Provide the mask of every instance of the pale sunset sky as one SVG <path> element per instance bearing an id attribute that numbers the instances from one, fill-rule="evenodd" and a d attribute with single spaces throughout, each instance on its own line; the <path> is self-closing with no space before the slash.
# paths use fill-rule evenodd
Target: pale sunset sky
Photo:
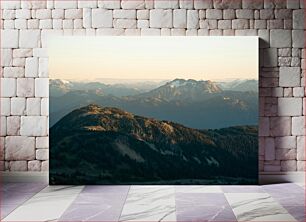
<path id="1" fill-rule="evenodd" d="M 51 39 L 48 45 L 49 63 L 49 76 L 53 79 L 81 80 L 108 79 L 140 79 L 145 80 L 164 79 L 168 80 L 177 78 L 201 80 L 244 79 L 258 79 L 258 37 L 252 37 L 154 37 L 113 37 L 55 37 Z"/>

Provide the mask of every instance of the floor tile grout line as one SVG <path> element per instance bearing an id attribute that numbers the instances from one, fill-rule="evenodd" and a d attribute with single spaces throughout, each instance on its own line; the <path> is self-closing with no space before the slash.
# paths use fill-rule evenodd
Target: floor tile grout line
<path id="1" fill-rule="evenodd" d="M 238 219 L 234 211 L 233 210 L 233 209 L 228 200 L 227 196 L 226 196 L 224 191 L 223 190 L 221 186 L 220 190 L 221 189 L 226 201 L 228 204 L 232 212 L 236 219 L 236 222 L 238 222 Z"/>
<path id="2" fill-rule="evenodd" d="M 67 207 L 59 217 L 56 221 L 58 221 L 65 213 L 69 208 L 75 201 L 80 194 L 81 194 L 84 189 L 85 189 L 86 185 L 84 185 L 81 191 L 77 194 L 73 200 Z"/>
<path id="3" fill-rule="evenodd" d="M 295 205 L 285 205 L 281 203 L 281 202 L 277 200 L 269 193 L 268 193 L 271 198 L 283 208 L 287 211 L 286 212 L 294 218 L 297 220 L 295 221 L 299 221 L 294 215 L 289 212 L 285 206 L 297 206 Z M 306 209 L 304 205 L 304 211 L 305 209 L 304 215 L 306 215 Z"/>
<path id="4" fill-rule="evenodd" d="M 5 220 L 9 215 L 10 217 L 10 213 L 11 214 L 20 207 L 24 205 L 24 203 L 25 203 L 31 199 L 36 195 L 39 193 L 47 187 L 50 185 L 46 184 L 46 186 L 45 186 L 39 191 L 35 193 L 33 193 L 33 196 L 32 196 L 26 200 L 24 201 L 20 204 L 13 209 L 15 210 L 13 210 L 7 215 L 2 219 L 1 220 L 5 221 Z"/>
<path id="5" fill-rule="evenodd" d="M 123 209 L 125 205 L 127 199 L 132 185 L 130 185 L 125 198 L 120 211 L 120 214 L 117 221 L 120 222 L 120 219 L 122 215 Z"/>
<path id="6" fill-rule="evenodd" d="M 174 201 L 175 205 L 174 206 L 175 210 L 174 208 L 175 212 L 175 220 L 178 221 L 177 214 L 177 206 L 176 202 L 177 204 L 176 199 L 176 194 L 177 194 L 176 190 L 177 190 L 175 186 L 174 189 Z"/>
<path id="7" fill-rule="evenodd" d="M 47 187 L 49 185 L 47 184 L 38 191 L 34 193 L 25 193 L 28 194 L 33 194 L 32 196 L 25 200 L 20 203 L 15 207 L 13 209 L 10 213 L 3 218 L 1 219 L 0 217 L 0 221 L 3 220 L 5 220 L 6 216 L 7 217 L 12 213 L 18 208 L 31 199 L 37 194 Z"/>

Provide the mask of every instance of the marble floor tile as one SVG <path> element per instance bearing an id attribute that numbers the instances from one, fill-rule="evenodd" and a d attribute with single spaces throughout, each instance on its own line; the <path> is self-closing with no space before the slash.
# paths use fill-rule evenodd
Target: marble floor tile
<path id="1" fill-rule="evenodd" d="M 67 209 L 63 215 L 58 221 L 64 221 L 62 222 L 69 221 L 93 221 L 98 222 L 96 221 L 103 222 L 117 222 L 119 218 L 121 211 L 122 208 L 117 208 L 117 206 L 112 206 L 111 204 L 107 203 L 102 203 L 98 205 L 89 205 L 91 204 L 81 205 L 73 204 Z"/>
<path id="2" fill-rule="evenodd" d="M 36 194 L 19 193 L 5 192 L 1 194 L 1 206 L 4 205 L 15 205 L 17 206 L 23 203 L 29 199 Z"/>
<path id="3" fill-rule="evenodd" d="M 189 221 L 230 221 L 274 221 L 294 221 L 305 222 L 305 188 L 304 184 L 285 183 L 260 186 L 203 186 L 199 185 L 191 186 L 109 186 L 46 186 L 46 184 L 32 183 L 7 183 L 0 186 L 1 198 L 1 220 L 6 221 L 102 221 L 106 222 L 129 221 Z"/>
<path id="4" fill-rule="evenodd" d="M 305 212 L 305 206 L 299 205 L 301 206 L 283 206 L 296 220 L 300 222 L 304 222 L 306 221 Z"/>
<path id="5" fill-rule="evenodd" d="M 220 186 L 214 186 L 196 185 L 192 185 L 184 186 L 186 185 L 181 185 L 179 186 L 175 186 L 175 189 L 176 193 L 222 193 Z"/>
<path id="6" fill-rule="evenodd" d="M 176 193 L 176 209 L 177 221 L 183 221 L 181 222 L 192 221 L 226 221 L 233 222 L 237 220 L 223 193 Z"/>
<path id="7" fill-rule="evenodd" d="M 275 200 L 281 204 L 281 205 L 286 206 L 305 206 L 305 193 L 285 193 L 287 194 L 281 193 L 270 193 L 270 194 L 273 198 Z"/>
<path id="8" fill-rule="evenodd" d="M 1 209 L 0 210 L 1 216 L 0 218 L 2 219 L 4 218 L 11 213 L 14 209 L 18 207 L 17 205 L 1 205 Z"/>
<path id="9" fill-rule="evenodd" d="M 126 202 L 124 206 L 120 217 L 120 221 L 168 221 L 166 222 L 176 221 L 175 208 L 175 190 L 173 186 L 131 186 Z"/>
<path id="10" fill-rule="evenodd" d="M 16 208 L 21 205 L 32 197 L 38 192 L 42 190 L 43 188 L 47 186 L 46 184 L 42 183 L 5 183 L 0 185 L 0 195 L 1 199 L 0 204 L 1 219 L 2 219 L 12 212 Z"/>
<path id="11" fill-rule="evenodd" d="M 224 185 L 226 186 L 221 186 L 222 191 L 225 193 L 263 193 L 265 192 L 262 188 L 261 186 L 256 186 L 250 185 L 246 186 L 230 185 Z"/>
<path id="12" fill-rule="evenodd" d="M 73 204 L 99 204 L 105 202 L 118 203 L 126 201 L 127 193 L 123 194 L 98 193 L 80 193 L 76 199 L 74 200 Z"/>
<path id="13" fill-rule="evenodd" d="M 110 185 L 112 186 L 106 185 L 101 185 L 103 186 L 97 185 L 86 185 L 82 191 L 82 193 L 123 193 L 123 194 L 128 192 L 130 188 L 130 186 L 122 185 Z"/>
<path id="14" fill-rule="evenodd" d="M 187 208 L 183 210 L 176 213 L 177 217 L 177 221 L 182 222 L 204 222 L 208 221 L 225 222 L 233 222 L 237 221 L 237 220 L 231 208 L 229 207 L 222 207 L 224 206 L 219 207 L 211 206 L 204 206 L 206 207 L 201 207 Z"/>
<path id="15" fill-rule="evenodd" d="M 306 190 L 296 184 L 292 183 L 283 183 L 281 184 L 276 184 L 266 185 L 262 186 L 262 188 L 265 192 L 270 193 L 302 193 Z"/>
<path id="16" fill-rule="evenodd" d="M 58 219 L 64 212 L 82 190 L 84 186 L 48 186 L 17 208 L 11 213 L 6 217 L 5 217 L 3 221 L 53 221 Z"/>
<path id="17" fill-rule="evenodd" d="M 68 209 L 67 209 L 59 220 L 60 221 L 112 221 L 118 221 L 124 204 L 129 190 L 129 186 L 85 186 L 85 187 Z"/>
<path id="18" fill-rule="evenodd" d="M 301 187 L 305 189 L 305 183 L 294 183 Z"/>
<path id="19" fill-rule="evenodd" d="M 84 186 L 68 186 L 52 185 L 53 186 L 48 186 L 39 192 L 41 194 L 48 194 L 52 197 L 54 195 L 64 195 L 79 194 L 84 188 Z"/>
<path id="20" fill-rule="evenodd" d="M 261 221 L 259 222 L 266 221 L 279 221 L 277 222 L 284 221 L 288 222 L 291 221 L 296 221 L 287 211 L 268 194 L 264 193 L 224 193 L 238 221 Z"/>
<path id="21" fill-rule="evenodd" d="M 126 199 L 127 191 L 125 194 L 109 193 L 81 193 L 75 200 L 72 204 L 65 212 L 59 221 L 109 221 L 118 221 L 124 204 Z"/>
<path id="22" fill-rule="evenodd" d="M 181 193 L 177 193 L 176 196 L 176 204 L 178 204 L 181 206 L 179 207 L 192 204 L 199 204 L 202 206 L 229 206 L 229 205 L 223 193 L 197 193 L 189 194 Z"/>
<path id="23" fill-rule="evenodd" d="M 46 183 L 3 183 L 5 184 L 1 184 L 0 189 L 1 192 L 21 193 L 36 193 L 40 191 L 44 188 L 48 186 L 47 185 Z"/>

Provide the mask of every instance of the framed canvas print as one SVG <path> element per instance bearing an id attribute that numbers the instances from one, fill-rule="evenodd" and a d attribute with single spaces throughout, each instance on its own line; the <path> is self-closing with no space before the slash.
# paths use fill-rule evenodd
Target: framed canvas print
<path id="1" fill-rule="evenodd" d="M 111 184 L 115 185 L 126 184 L 257 184 L 258 177 L 258 37 L 54 37 L 48 46 L 49 55 L 50 91 L 50 184 Z"/>

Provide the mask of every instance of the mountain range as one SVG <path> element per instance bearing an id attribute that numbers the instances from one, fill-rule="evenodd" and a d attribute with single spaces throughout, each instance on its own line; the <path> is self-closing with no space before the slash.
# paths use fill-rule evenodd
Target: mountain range
<path id="1" fill-rule="evenodd" d="M 251 79 L 247 80 L 235 79 L 237 80 L 219 82 L 217 83 L 219 87 L 223 90 L 239 91 L 243 92 L 248 91 L 258 92 L 258 80 Z"/>
<path id="2" fill-rule="evenodd" d="M 120 97 L 125 96 L 135 95 L 141 93 L 151 90 L 159 86 L 164 83 L 164 81 L 154 82 L 149 82 L 131 83 L 125 84 L 121 83 L 111 84 L 106 84 L 99 81 L 83 82 L 71 81 L 56 79 L 50 79 L 50 94 L 55 97 L 62 96 L 68 92 L 75 91 L 89 91 L 98 92 L 105 95 L 111 95 Z"/>
<path id="3" fill-rule="evenodd" d="M 198 184 L 253 184 L 257 182 L 257 149 L 258 143 L 257 126 L 241 126 L 210 130 L 193 129 L 180 124 L 169 121 L 162 121 L 137 115 L 117 108 L 103 107 L 93 104 L 84 107 L 78 108 L 67 114 L 50 129 L 50 184 Z M 209 88 L 208 91 L 220 90 L 217 88 Z"/>
<path id="4" fill-rule="evenodd" d="M 227 82 L 197 81 L 193 80 L 175 79 L 175 80 L 165 82 L 128 85 L 117 84 L 113 85 L 105 84 L 98 82 L 89 82 L 85 83 L 56 80 L 50 80 L 50 126 L 52 126 L 64 116 L 75 109 L 94 103 L 104 107 L 116 107 L 138 115 L 157 119 L 158 120 L 166 120 L 176 122 L 192 128 L 203 129 L 213 129 L 238 125 L 256 125 L 258 117 L 258 80 L 238 80 Z"/>

